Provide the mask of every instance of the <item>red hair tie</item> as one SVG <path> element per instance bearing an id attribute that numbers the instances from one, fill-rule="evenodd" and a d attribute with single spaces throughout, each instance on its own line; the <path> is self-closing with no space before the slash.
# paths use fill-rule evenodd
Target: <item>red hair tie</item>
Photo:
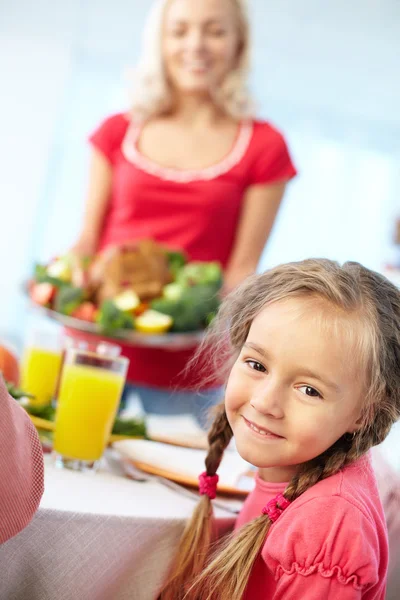
<path id="1" fill-rule="evenodd" d="M 207 472 L 203 472 L 199 477 L 199 489 L 200 495 L 207 495 L 212 501 L 216 496 L 217 485 L 220 477 L 216 474 L 212 476 L 207 475 Z"/>
<path id="2" fill-rule="evenodd" d="M 286 508 L 292 503 L 287 499 L 280 493 L 274 498 L 265 505 L 262 510 L 262 514 L 267 515 L 273 523 L 275 522 Z"/>

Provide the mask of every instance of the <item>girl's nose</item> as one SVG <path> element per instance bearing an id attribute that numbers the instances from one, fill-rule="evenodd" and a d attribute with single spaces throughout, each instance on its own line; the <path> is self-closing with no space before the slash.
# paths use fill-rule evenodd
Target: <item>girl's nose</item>
<path id="1" fill-rule="evenodd" d="M 254 392 L 250 401 L 250 405 L 258 412 L 264 415 L 272 417 L 276 419 L 282 419 L 284 416 L 284 407 L 282 391 L 279 391 L 276 385 L 275 386 L 271 381 L 265 382 L 254 390 Z"/>

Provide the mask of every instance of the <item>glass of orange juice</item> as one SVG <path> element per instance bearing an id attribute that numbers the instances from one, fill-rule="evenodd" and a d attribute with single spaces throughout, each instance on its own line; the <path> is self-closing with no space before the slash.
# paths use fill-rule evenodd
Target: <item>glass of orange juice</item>
<path id="1" fill-rule="evenodd" d="M 71 348 L 66 350 L 58 395 L 53 449 L 55 453 L 55 466 L 81 471 L 95 471 L 106 447 L 114 423 L 125 381 L 129 360 L 123 357 L 117 357 L 90 351 Z"/>
<path id="2" fill-rule="evenodd" d="M 28 402 L 33 406 L 38 407 L 42 407 L 51 403 L 54 397 L 61 367 L 62 361 L 62 345 L 61 338 L 58 334 L 48 331 L 33 330 L 30 334 L 22 356 L 20 385 L 22 389 L 33 396 Z"/>

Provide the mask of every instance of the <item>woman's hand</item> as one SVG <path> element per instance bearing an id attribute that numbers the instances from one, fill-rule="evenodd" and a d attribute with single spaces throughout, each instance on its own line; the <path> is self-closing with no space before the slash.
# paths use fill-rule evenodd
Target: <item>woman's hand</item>
<path id="1" fill-rule="evenodd" d="M 89 278 L 89 266 L 95 253 L 96 247 L 94 243 L 82 236 L 70 250 L 69 249 L 68 255 L 70 258 L 70 264 L 72 273 L 71 280 L 73 285 L 77 287 L 85 287 L 90 283 Z"/>

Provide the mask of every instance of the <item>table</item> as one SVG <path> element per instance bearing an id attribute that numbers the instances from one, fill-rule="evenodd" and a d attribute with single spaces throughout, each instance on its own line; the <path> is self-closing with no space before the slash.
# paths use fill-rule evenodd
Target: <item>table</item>
<path id="1" fill-rule="evenodd" d="M 106 468 L 96 474 L 83 474 L 55 469 L 46 457 L 46 488 L 40 509 L 30 525 L 17 536 L 0 546 L 0 600 L 154 600 L 155 595 L 167 571 L 185 522 L 194 508 L 194 501 L 171 490 L 155 481 L 140 483 L 129 480 Z M 400 475 L 391 468 L 380 452 L 374 450 L 372 454 L 383 504 L 388 522 L 391 559 L 386 600 L 398 600 L 400 580 Z M 220 533 L 228 531 L 234 523 L 234 515 L 217 509 L 216 516 Z"/>
<path id="2" fill-rule="evenodd" d="M 45 467 L 45 491 L 39 511 L 29 526 L 17 536 L 0 547 L 0 599 L 5 600 L 153 600 L 166 573 L 185 523 L 196 505 L 193 500 L 167 488 L 155 480 L 141 483 L 130 480 L 104 466 L 97 474 L 90 474 L 56 469 L 48 456 Z M 218 508 L 216 516 L 221 533 L 229 530 L 233 525 L 235 516 Z"/>

